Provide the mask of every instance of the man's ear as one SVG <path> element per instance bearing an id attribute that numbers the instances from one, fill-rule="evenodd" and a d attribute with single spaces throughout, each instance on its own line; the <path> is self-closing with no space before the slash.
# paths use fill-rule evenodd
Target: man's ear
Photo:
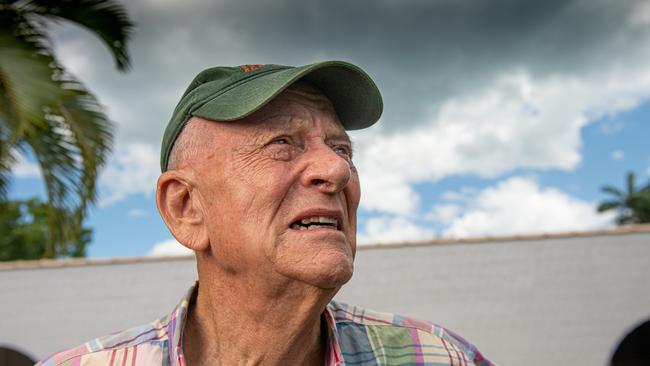
<path id="1" fill-rule="evenodd" d="M 197 251 L 205 250 L 209 248 L 209 238 L 203 208 L 198 196 L 198 192 L 193 191 L 193 184 L 191 179 L 188 175 L 181 171 L 167 171 L 159 176 L 157 184 L 156 201 L 158 209 L 167 227 L 179 243 L 192 250 Z"/>

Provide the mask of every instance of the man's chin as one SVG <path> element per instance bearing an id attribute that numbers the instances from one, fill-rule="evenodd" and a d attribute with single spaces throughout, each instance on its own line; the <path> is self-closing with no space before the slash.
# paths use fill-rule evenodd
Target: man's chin
<path id="1" fill-rule="evenodd" d="M 318 233 L 291 233 L 286 236 L 273 255 L 276 271 L 289 278 L 320 288 L 330 290 L 339 288 L 351 279 L 354 268 L 354 245 L 351 245 L 345 235 L 340 232 L 332 233 L 322 230 Z"/>
<path id="2" fill-rule="evenodd" d="M 331 254 L 324 256 L 317 261 L 306 266 L 302 266 L 298 268 L 285 268 L 283 272 L 285 276 L 313 287 L 328 291 L 336 291 L 351 279 L 354 270 L 353 261 L 349 256 L 341 254 L 333 255 Z"/>
<path id="3" fill-rule="evenodd" d="M 326 290 L 335 290 L 337 291 L 352 278 L 353 273 L 353 269 L 351 268 L 346 271 L 340 270 L 335 273 L 331 273 L 324 276 L 321 276 L 312 283 L 313 285 Z"/>
<path id="4" fill-rule="evenodd" d="M 354 268 L 352 259 L 348 257 L 342 258 L 333 258 L 325 258 L 314 267 L 306 277 L 304 281 L 316 287 L 327 290 L 337 290 L 352 278 Z"/>

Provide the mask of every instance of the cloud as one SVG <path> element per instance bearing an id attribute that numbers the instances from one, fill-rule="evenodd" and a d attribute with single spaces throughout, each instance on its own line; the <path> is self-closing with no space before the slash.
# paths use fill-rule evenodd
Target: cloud
<path id="1" fill-rule="evenodd" d="M 99 205 L 100 207 L 109 205 L 124 199 L 130 195 L 137 194 L 143 194 L 147 196 L 155 191 L 157 178 L 160 173 L 158 152 L 149 144 L 137 142 L 132 142 L 119 147 L 114 151 L 113 156 L 105 170 L 101 173 L 99 181 L 100 191 L 100 198 Z"/>
<path id="2" fill-rule="evenodd" d="M 189 249 L 185 247 L 172 238 L 164 241 L 159 242 L 153 245 L 151 249 L 148 253 L 149 256 L 167 256 L 186 255 L 194 253 Z"/>
<path id="3" fill-rule="evenodd" d="M 359 172 L 362 188 L 362 200 L 360 206 L 364 209 L 370 211 L 388 212 L 400 215 L 406 215 L 417 210 L 420 202 L 420 197 L 405 180 L 401 171 L 396 171 L 392 172 L 385 170 L 381 163 L 374 165 L 365 165 Z"/>
<path id="4" fill-rule="evenodd" d="M 647 61 L 649 27 L 646 21 L 647 5 L 643 0 L 621 2 L 564 0 L 552 0 L 534 3 L 495 0 L 488 3 L 471 0 L 443 0 L 437 1 L 405 0 L 401 2 L 361 0 L 304 1 L 282 0 L 267 3 L 233 0 L 212 1 L 199 0 L 186 7 L 167 1 L 125 2 L 129 13 L 138 26 L 130 47 L 133 55 L 133 70 L 127 75 L 117 75 L 107 50 L 89 33 L 61 22 L 51 26 L 54 45 L 62 62 L 88 84 L 109 107 L 110 114 L 119 124 L 118 138 L 157 144 L 174 105 L 191 78 L 202 68 L 218 64 L 271 63 L 302 64 L 329 58 L 348 60 L 362 65 L 377 81 L 385 97 L 386 105 L 384 123 L 386 130 L 397 131 L 426 123 L 432 109 L 436 110 L 452 98 L 462 97 L 495 82 L 498 78 L 514 69 L 525 69 L 533 78 L 574 76 L 581 78 L 612 68 L 624 68 Z"/>
<path id="5" fill-rule="evenodd" d="M 552 232 L 595 229 L 610 226 L 615 214 L 611 213 L 600 214 L 596 212 L 596 205 L 573 197 L 553 187 L 541 187 L 534 179 L 527 177 L 512 177 L 480 191 L 474 197 L 468 197 L 469 204 L 455 218 L 446 220 L 447 225 L 443 232 L 443 236 L 462 237 L 467 237 L 491 235 L 506 235 L 530 233 L 547 233 Z M 433 206 L 433 211 L 437 210 L 437 206 Z"/>
<path id="6" fill-rule="evenodd" d="M 630 23 L 634 25 L 645 25 L 650 24 L 650 3 L 646 2 L 641 2 L 636 5 L 635 11 L 632 12 L 630 19 Z"/>
<path id="7" fill-rule="evenodd" d="M 370 244 L 393 243 L 403 241 L 409 241 L 429 239 L 433 238 L 435 234 L 434 230 L 430 228 L 418 225 L 408 219 L 403 217 L 387 216 L 380 216 L 372 217 L 366 220 L 362 231 L 358 233 L 358 241 L 361 245 Z"/>
<path id="8" fill-rule="evenodd" d="M 604 120 L 600 125 L 599 130 L 601 134 L 606 135 L 613 135 L 623 130 L 625 126 L 622 120 Z"/>
<path id="9" fill-rule="evenodd" d="M 412 187 L 413 183 L 433 182 L 452 175 L 471 175 L 487 178 L 493 178 L 519 168 L 572 170 L 581 160 L 581 128 L 602 116 L 615 114 L 634 107 L 650 96 L 650 68 L 631 70 L 612 70 L 587 78 L 577 79 L 535 78 L 526 71 L 520 70 L 505 74 L 493 84 L 464 97 L 451 99 L 434 112 L 427 124 L 402 132 L 359 136 L 357 163 L 362 178 L 364 197 L 361 207 L 399 214 L 412 210 L 418 204 L 418 198 Z M 386 199 L 388 192 L 395 192 L 396 199 Z M 397 199 L 401 204 L 393 204 Z"/>
<path id="10" fill-rule="evenodd" d="M 424 217 L 427 219 L 436 222 L 447 224 L 451 223 L 455 218 L 457 218 L 462 211 L 462 206 L 457 204 L 445 203 L 447 204 L 441 204 L 434 206 L 429 214 Z"/>
<path id="11" fill-rule="evenodd" d="M 597 213 L 595 203 L 580 200 L 554 187 L 543 187 L 532 177 L 514 176 L 480 190 L 472 187 L 462 187 L 455 191 L 443 192 L 441 203 L 430 207 L 421 220 L 415 214 L 377 214 L 366 216 L 360 223 L 358 238 L 359 245 L 389 243 L 432 239 L 437 236 L 446 237 L 469 237 L 561 232 L 566 231 L 583 231 L 611 226 L 616 213 Z"/>
<path id="12" fill-rule="evenodd" d="M 11 173 L 14 177 L 21 178 L 29 178 L 40 177 L 41 173 L 40 167 L 38 164 L 28 160 L 25 156 L 17 152 L 15 154 L 16 158 L 16 162 L 11 169 Z"/>
<path id="13" fill-rule="evenodd" d="M 624 151 L 622 150 L 615 150 L 611 152 L 611 156 L 612 160 L 620 161 L 621 160 L 624 158 Z"/>
<path id="14" fill-rule="evenodd" d="M 130 209 L 127 213 L 127 217 L 132 218 L 138 218 L 147 217 L 148 215 L 146 211 L 142 209 L 138 208 L 132 208 L 134 209 Z"/>
<path id="15" fill-rule="evenodd" d="M 134 68 L 128 75 L 117 74 L 107 51 L 91 34 L 66 25 L 53 25 L 53 42 L 62 61 L 108 106 L 109 116 L 118 123 L 117 142 L 127 150 L 132 146 L 148 146 L 149 154 L 156 157 L 163 130 L 179 95 L 199 69 L 217 64 L 270 63 L 301 64 L 329 58 L 350 60 L 362 66 L 375 78 L 385 98 L 385 111 L 380 126 L 359 134 L 358 161 L 364 192 L 362 208 L 375 213 L 406 215 L 416 212 L 422 202 L 413 184 L 436 181 L 455 174 L 494 178 L 518 168 L 571 170 L 581 162 L 581 129 L 593 120 L 633 108 L 650 96 L 650 31 L 647 2 L 640 0 L 622 2 L 563 0 L 535 2 L 452 0 L 357 1 L 334 0 L 329 2 L 280 0 L 268 3 L 228 0 L 216 2 L 201 0 L 188 7 L 169 1 L 125 2 L 138 27 L 131 45 Z M 104 176 L 105 197 L 103 201 L 106 205 L 136 194 L 152 192 L 153 165 L 127 161 L 116 151 Z"/>

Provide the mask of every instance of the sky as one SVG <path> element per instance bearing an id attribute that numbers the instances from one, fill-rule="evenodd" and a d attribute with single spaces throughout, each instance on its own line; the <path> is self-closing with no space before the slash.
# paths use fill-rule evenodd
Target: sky
<path id="1" fill-rule="evenodd" d="M 115 148 L 99 178 L 99 201 L 90 210 L 86 223 L 95 231 L 88 255 L 92 257 L 140 256 L 184 253 L 159 218 L 155 205 L 155 186 L 159 171 L 159 148 L 164 128 L 178 99 L 195 74 L 205 68 L 218 65 L 267 64 L 301 65 L 324 60 L 345 60 L 358 65 L 374 78 L 384 97 L 384 113 L 378 124 L 367 130 L 351 132 L 362 188 L 358 232 L 359 244 L 422 240 L 438 237 L 467 237 L 591 230 L 613 226 L 615 213 L 596 213 L 597 203 L 609 197 L 600 191 L 603 185 L 623 186 L 627 171 L 635 172 L 641 184 L 650 181 L 650 19 L 650 1 L 558 0 L 537 1 L 491 0 L 368 0 L 346 1 L 276 0 L 270 3 L 244 0 L 200 0 L 194 1 L 142 0 L 123 2 L 137 27 L 130 45 L 133 67 L 129 73 L 117 73 L 108 51 L 93 35 L 81 28 L 60 23 L 50 24 L 53 46 L 59 60 L 94 92 L 116 125 Z M 14 168 L 10 198 L 24 198 L 43 194 L 43 183 L 29 154 Z"/>

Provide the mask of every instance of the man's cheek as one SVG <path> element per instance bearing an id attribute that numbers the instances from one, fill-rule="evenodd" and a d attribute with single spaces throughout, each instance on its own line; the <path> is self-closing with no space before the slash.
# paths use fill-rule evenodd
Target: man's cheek
<path id="1" fill-rule="evenodd" d="M 360 200 L 361 193 L 360 182 L 358 177 L 355 173 L 351 178 L 346 188 L 346 193 L 348 204 L 350 208 L 356 210 L 359 204 Z"/>

